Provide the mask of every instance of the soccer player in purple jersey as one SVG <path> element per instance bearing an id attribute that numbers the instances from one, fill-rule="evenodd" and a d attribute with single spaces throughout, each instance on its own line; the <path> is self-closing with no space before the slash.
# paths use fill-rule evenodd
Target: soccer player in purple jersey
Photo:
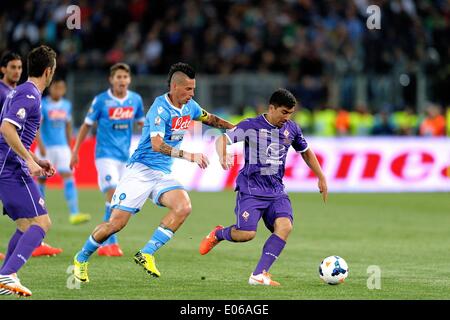
<path id="1" fill-rule="evenodd" d="M 39 128 L 41 119 L 41 94 L 50 83 L 56 68 L 56 53 L 50 48 L 46 46 L 41 46 L 32 50 L 28 56 L 28 81 L 20 85 L 8 94 L 0 118 L 0 199 L 3 203 L 3 211 L 17 224 L 17 229 L 10 239 L 5 260 L 0 271 L 0 289 L 5 289 L 7 293 L 25 296 L 31 296 L 31 291 L 20 283 L 17 273 L 27 261 L 36 247 L 40 244 L 51 226 L 51 222 L 43 199 L 32 176 L 52 176 L 55 170 L 49 161 L 40 159 L 29 150 Z"/>
<path id="2" fill-rule="evenodd" d="M 228 227 L 218 226 L 211 231 L 201 242 L 199 250 L 202 255 L 206 254 L 216 245 L 223 240 L 234 242 L 245 242 L 255 238 L 258 222 L 262 218 L 266 226 L 272 233 L 264 245 L 261 257 L 255 269 L 248 280 L 250 285 L 261 285 L 278 286 L 278 282 L 272 280 L 268 272 L 271 266 L 281 253 L 286 243 L 288 236 L 292 229 L 293 217 L 290 199 L 286 193 L 282 180 L 284 175 L 287 152 L 290 146 L 300 153 L 306 163 L 318 178 L 318 186 L 325 203 L 328 195 L 326 178 L 314 153 L 308 145 L 299 126 L 290 119 L 297 103 L 295 98 L 288 90 L 279 89 L 272 94 L 269 104 L 268 112 L 257 117 L 244 120 L 216 140 L 216 149 L 223 169 L 228 169 L 231 165 L 229 156 L 226 152 L 226 145 L 244 140 L 245 154 L 245 166 L 240 170 L 236 183 L 237 196 L 235 212 L 236 218 L 236 224 Z"/>
<path id="3" fill-rule="evenodd" d="M 22 71 L 22 62 L 21 57 L 19 54 L 12 52 L 6 52 L 2 57 L 0 61 L 0 70 L 3 77 L 0 81 L 0 112 L 1 114 L 2 107 L 7 95 L 15 88 L 21 77 Z M 55 248 L 45 243 L 44 242 L 33 251 L 32 257 L 42 256 L 53 256 L 58 254 L 63 251 L 59 248 Z M 0 252 L 0 260 L 2 260 L 6 257 Z"/>

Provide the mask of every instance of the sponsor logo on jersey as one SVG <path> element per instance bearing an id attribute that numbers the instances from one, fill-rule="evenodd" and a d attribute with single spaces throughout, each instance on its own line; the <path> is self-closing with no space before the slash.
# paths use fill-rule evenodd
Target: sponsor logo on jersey
<path id="1" fill-rule="evenodd" d="M 128 107 L 122 107 L 110 108 L 108 109 L 109 115 L 109 119 L 112 120 L 127 120 L 132 119 L 134 115 L 133 109 L 134 108 L 130 106 Z"/>
<path id="2" fill-rule="evenodd" d="M 267 147 L 266 151 L 266 155 L 268 159 L 266 159 L 266 164 L 280 165 L 283 164 L 283 160 L 279 160 L 286 154 L 286 148 L 284 145 L 276 143 L 272 143 Z"/>
<path id="3" fill-rule="evenodd" d="M 184 134 L 174 134 L 170 136 L 170 140 L 175 141 L 182 141 L 184 137 Z"/>
<path id="4" fill-rule="evenodd" d="M 48 114 L 50 119 L 53 120 L 65 120 L 67 115 L 66 111 L 64 110 L 49 110 Z"/>
<path id="5" fill-rule="evenodd" d="M 191 121 L 191 119 L 190 115 L 186 115 L 186 116 L 172 118 L 172 131 L 183 130 L 187 130 Z"/>
<path id="6" fill-rule="evenodd" d="M 127 123 L 117 123 L 113 124 L 112 128 L 115 130 L 128 130 L 129 128 L 129 124 Z"/>

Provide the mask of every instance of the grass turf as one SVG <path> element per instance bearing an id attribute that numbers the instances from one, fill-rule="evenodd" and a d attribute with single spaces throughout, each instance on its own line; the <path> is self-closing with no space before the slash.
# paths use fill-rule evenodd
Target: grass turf
<path id="1" fill-rule="evenodd" d="M 91 257 L 89 269 L 90 283 L 81 285 L 79 289 L 68 271 L 72 263 L 73 256 L 81 247 L 95 226 L 100 223 L 103 215 L 103 196 L 98 190 L 79 190 L 80 210 L 93 214 L 92 222 L 77 226 L 70 225 L 62 190 L 48 190 L 46 201 L 54 226 L 44 241 L 64 249 L 60 256 L 31 258 L 19 274 L 22 283 L 33 291 L 32 299 L 201 299 L 258 299 L 450 299 L 450 264 L 448 260 L 450 213 L 450 199 L 447 193 L 371 194 L 331 194 L 327 205 L 323 205 L 319 194 L 290 194 L 295 216 L 294 229 L 283 252 L 270 271 L 283 286 L 273 288 L 248 286 L 247 281 L 259 258 L 262 247 L 269 234 L 261 220 L 256 238 L 248 243 L 221 243 L 209 254 L 202 256 L 198 253 L 199 241 L 217 224 L 229 225 L 234 223 L 234 209 L 235 197 L 233 192 L 208 193 L 190 192 L 193 208 L 192 214 L 170 242 L 157 253 L 156 258 L 162 277 L 158 279 L 149 276 L 132 261 L 133 254 L 146 243 L 166 211 L 148 202 L 118 236 L 125 255 L 120 258 Z M 349 276 L 343 285 L 333 286 L 322 283 L 318 276 L 318 265 L 323 258 L 330 255 L 339 255 L 347 261 L 350 269 Z M 0 251 L 4 251 L 15 225 L 4 216 L 0 221 Z M 367 283 L 369 276 L 366 269 L 371 265 L 379 266 L 381 273 L 381 290 L 368 290 Z M 17 299 L 3 296 L 0 299 Z"/>

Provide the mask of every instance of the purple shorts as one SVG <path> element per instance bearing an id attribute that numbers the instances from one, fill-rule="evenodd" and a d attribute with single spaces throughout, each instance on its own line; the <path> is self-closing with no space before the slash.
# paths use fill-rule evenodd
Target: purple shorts
<path id="1" fill-rule="evenodd" d="M 3 213 L 9 216 L 14 221 L 21 218 L 33 218 L 38 216 L 47 214 L 47 210 L 45 206 L 45 202 L 41 195 L 36 182 L 29 176 L 23 176 L 12 179 L 0 179 L 0 199 L 3 204 Z"/>
<path id="2" fill-rule="evenodd" d="M 276 218 L 285 217 L 289 218 L 293 223 L 293 217 L 291 203 L 289 197 L 286 195 L 274 198 L 253 196 L 248 194 L 237 192 L 235 212 L 237 221 L 235 227 L 237 230 L 256 231 L 259 220 L 262 218 L 268 230 L 272 232 L 274 231 L 274 225 Z"/>

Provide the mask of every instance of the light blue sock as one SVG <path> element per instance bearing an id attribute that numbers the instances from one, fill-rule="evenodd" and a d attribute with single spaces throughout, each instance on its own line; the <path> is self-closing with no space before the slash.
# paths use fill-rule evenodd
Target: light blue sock
<path id="1" fill-rule="evenodd" d="M 64 180 L 64 193 L 66 201 L 68 205 L 69 209 L 71 215 L 77 214 L 79 213 L 78 202 L 78 198 L 77 191 L 73 177 L 65 179 Z"/>
<path id="2" fill-rule="evenodd" d="M 76 258 L 78 262 L 86 262 L 93 253 L 99 248 L 101 244 L 95 241 L 91 234 L 81 250 L 77 253 Z"/>
<path id="3" fill-rule="evenodd" d="M 41 183 L 38 183 L 39 190 L 42 197 L 43 198 L 45 199 L 45 184 Z"/>
<path id="4" fill-rule="evenodd" d="M 144 253 L 147 253 L 153 255 L 156 251 L 170 240 L 173 236 L 174 232 L 169 229 L 161 227 L 158 227 L 153 234 L 151 239 L 150 240 L 141 251 Z"/>
<path id="5" fill-rule="evenodd" d="M 102 219 L 106 222 L 109 221 L 111 214 L 111 205 L 109 202 L 105 202 L 105 208 L 104 219 Z M 118 243 L 118 239 L 116 234 L 112 234 L 108 239 L 104 241 L 103 245 L 107 245 L 116 244 Z"/>

